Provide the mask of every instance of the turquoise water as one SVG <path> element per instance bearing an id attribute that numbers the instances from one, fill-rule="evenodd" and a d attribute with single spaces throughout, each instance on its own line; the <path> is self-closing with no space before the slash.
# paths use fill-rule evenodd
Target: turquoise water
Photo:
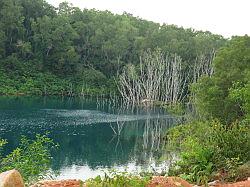
<path id="1" fill-rule="evenodd" d="M 36 97 L 0 97 L 0 137 L 9 140 L 5 152 L 7 153 L 17 146 L 22 135 L 32 138 L 38 133 L 43 134 L 49 132 L 52 139 L 60 145 L 59 149 L 53 153 L 52 167 L 50 171 L 59 173 L 57 178 L 61 179 L 74 178 L 85 179 L 96 176 L 109 169 L 126 170 L 131 172 L 145 170 L 161 170 L 167 168 L 168 162 L 160 162 L 163 147 L 162 138 L 167 129 L 176 124 L 178 120 L 165 112 L 157 108 L 151 109 L 129 109 L 121 107 L 117 102 L 108 99 L 88 98 Z"/>

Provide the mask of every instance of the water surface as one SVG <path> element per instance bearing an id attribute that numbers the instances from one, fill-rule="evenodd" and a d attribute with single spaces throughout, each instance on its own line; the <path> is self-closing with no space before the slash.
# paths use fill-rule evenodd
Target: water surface
<path id="1" fill-rule="evenodd" d="M 32 138 L 38 133 L 43 134 L 49 132 L 52 139 L 60 145 L 59 149 L 53 153 L 52 170 L 59 172 L 57 178 L 61 179 L 74 178 L 85 179 L 96 176 L 110 169 L 133 171 L 151 170 L 161 170 L 167 167 L 168 162 L 160 162 L 163 147 L 162 138 L 167 129 L 171 127 L 177 123 L 177 119 L 158 108 L 150 109 L 141 108 L 133 109 L 128 109 L 121 106 L 113 100 L 93 98 L 41 97 L 0 97 L 0 137 L 9 140 L 6 149 L 6 153 L 14 149 L 18 144 L 22 135 Z"/>

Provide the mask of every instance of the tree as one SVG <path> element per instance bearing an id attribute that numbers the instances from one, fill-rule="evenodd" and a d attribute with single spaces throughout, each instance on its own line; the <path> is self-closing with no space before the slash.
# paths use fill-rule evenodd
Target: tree
<path id="1" fill-rule="evenodd" d="M 66 2 L 61 3 L 57 9 L 43 0 L 0 0 L 0 71 L 9 73 L 4 73 L 4 77 L 6 87 L 11 88 L 15 84 L 15 90 L 23 93 L 23 89 L 19 91 L 29 81 L 38 82 L 37 89 L 43 89 L 36 93 L 44 93 L 44 82 L 47 78 L 40 80 L 43 75 L 53 82 L 59 82 L 51 79 L 58 79 L 65 83 L 55 89 L 56 93 L 60 92 L 62 85 L 77 84 L 70 87 L 78 87 L 83 84 L 74 80 L 82 80 L 81 76 L 86 72 L 98 72 L 103 75 L 112 82 L 116 78 L 117 74 L 122 72 L 123 67 L 131 65 L 137 68 L 141 66 L 139 56 L 148 49 L 157 50 L 155 49 L 160 48 L 164 54 L 173 54 L 180 57 L 182 73 L 186 72 L 193 75 L 187 78 L 188 82 L 196 82 L 197 78 L 204 73 L 211 75 L 213 71 L 210 65 L 211 58 L 220 46 L 224 45 L 225 40 L 220 36 L 214 35 L 208 32 L 196 31 L 192 29 L 186 29 L 173 25 L 160 24 L 138 18 L 128 13 L 117 15 L 108 11 L 88 10 L 86 9 L 82 10 Z M 188 94 L 188 89 L 186 85 L 184 93 Z M 14 68 L 12 75 L 10 67 Z M 99 80 L 96 76 L 92 75 L 98 81 Z"/>
<path id="2" fill-rule="evenodd" d="M 0 23 L 1 27 L 0 32 L 5 34 L 5 50 L 6 56 L 10 55 L 15 52 L 16 52 L 16 45 L 18 40 L 23 40 L 24 36 L 25 29 L 23 25 L 24 18 L 22 14 L 22 10 L 23 8 L 20 3 L 19 1 L 13 0 L 3 0 L 0 4 Z"/>
<path id="3" fill-rule="evenodd" d="M 228 45 L 221 49 L 217 54 L 215 58 L 213 63 L 215 72 L 212 77 L 204 77 L 199 80 L 193 87 L 193 91 L 195 95 L 195 103 L 200 113 L 208 117 L 213 117 L 219 119 L 225 123 L 229 123 L 237 119 L 240 119 L 246 117 L 248 111 L 249 101 L 249 94 L 247 94 L 249 90 L 249 82 L 250 60 L 250 36 L 244 36 L 242 37 L 236 37 L 231 40 Z"/>
<path id="4" fill-rule="evenodd" d="M 159 49 L 153 52 L 149 50 L 145 52 L 140 58 L 140 63 L 139 67 L 135 67 L 134 65 L 130 65 L 126 67 L 121 75 L 120 75 L 118 84 L 119 90 L 126 104 L 133 105 L 137 105 L 144 101 L 148 102 L 161 101 L 171 104 L 176 104 L 179 102 L 183 102 L 186 97 L 185 90 L 187 86 L 188 82 L 188 72 L 184 72 L 182 68 L 182 59 L 178 56 L 176 54 L 172 56 L 165 56 Z"/>
<path id="5" fill-rule="evenodd" d="M 77 34 L 72 27 L 67 16 L 63 16 L 52 18 L 47 16 L 38 19 L 33 25 L 33 30 L 36 34 L 34 36 L 34 43 L 38 44 L 35 48 L 35 53 L 39 56 L 41 56 L 44 62 L 44 66 L 46 69 L 50 69 L 60 75 L 66 74 L 70 74 L 75 71 L 76 64 L 79 60 L 79 56 L 76 52 L 75 48 L 73 45 L 73 40 L 78 38 Z"/>

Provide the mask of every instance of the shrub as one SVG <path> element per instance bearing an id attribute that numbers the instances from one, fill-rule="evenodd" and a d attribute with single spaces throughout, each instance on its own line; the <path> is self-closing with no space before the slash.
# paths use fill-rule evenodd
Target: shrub
<path id="1" fill-rule="evenodd" d="M 132 186 L 135 187 L 142 187 L 146 186 L 151 178 L 150 174 L 148 177 L 148 175 L 141 177 L 143 176 L 134 176 L 129 174 L 125 172 L 112 172 L 108 174 L 105 173 L 105 175 L 103 178 L 100 176 L 95 177 L 97 178 L 87 180 L 86 182 L 87 186 L 92 187 L 115 187 L 119 186 L 128 187 Z"/>
<path id="2" fill-rule="evenodd" d="M 0 160 L 1 158 L 1 154 L 3 147 L 7 142 L 8 141 L 0 139 Z"/>
<path id="3" fill-rule="evenodd" d="M 179 115 L 184 115 L 185 111 L 184 104 L 182 103 L 178 103 L 174 104 L 166 104 L 162 106 L 163 108 L 167 110 L 167 112 L 173 115 L 177 115 L 181 116 Z"/>
<path id="4" fill-rule="evenodd" d="M 250 175 L 250 161 L 249 161 L 245 163 L 244 164 L 239 166 L 236 170 L 235 175 L 236 180 L 246 180 Z"/>
<path id="5" fill-rule="evenodd" d="M 169 173 L 171 175 L 178 175 L 191 182 L 201 183 L 205 183 L 212 179 L 213 173 L 221 173 L 220 178 L 231 181 L 239 178 L 237 171 L 237 168 L 242 164 L 250 160 L 250 136 L 249 125 L 237 122 L 226 126 L 217 121 L 213 121 L 211 122 L 195 122 L 188 124 L 179 126 L 170 130 L 168 133 L 168 147 L 177 152 L 179 152 L 179 160 L 170 168 Z"/>
<path id="6" fill-rule="evenodd" d="M 51 157 L 49 149 L 56 146 L 55 145 L 51 139 L 44 135 L 44 136 L 40 135 L 36 135 L 36 139 L 34 140 L 28 140 L 26 137 L 22 137 L 19 147 L 12 151 L 11 153 L 0 160 L 0 172 L 3 172 L 7 170 L 16 169 L 20 172 L 25 182 L 28 182 L 33 180 L 37 180 L 43 178 L 44 174 L 49 170 L 50 166 Z M 0 142 L 0 147 L 6 143 L 6 141 L 2 140 Z"/>

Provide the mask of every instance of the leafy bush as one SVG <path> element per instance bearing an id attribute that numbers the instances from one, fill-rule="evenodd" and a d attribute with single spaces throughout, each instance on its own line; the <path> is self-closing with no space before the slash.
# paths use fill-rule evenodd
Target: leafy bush
<path id="1" fill-rule="evenodd" d="M 238 180 L 246 180 L 250 175 L 250 161 L 246 162 L 245 164 L 241 165 L 236 169 L 235 174 L 235 178 Z"/>
<path id="2" fill-rule="evenodd" d="M 241 37 L 235 37 L 224 47 L 220 49 L 217 53 L 215 58 L 213 62 L 214 70 L 214 74 L 210 77 L 201 77 L 196 84 L 191 85 L 191 91 L 194 95 L 193 100 L 198 112 L 203 119 L 215 118 L 219 120 L 224 123 L 230 124 L 236 120 L 241 120 L 247 118 L 249 119 L 250 111 L 250 44 L 250 36 L 243 36 Z"/>
<path id="3" fill-rule="evenodd" d="M 103 178 L 100 176 L 95 177 L 97 178 L 87 180 L 86 182 L 87 186 L 92 187 L 115 187 L 119 186 L 128 187 L 132 186 L 135 187 L 142 187 L 146 186 L 151 178 L 151 176 L 134 176 L 129 174 L 125 172 L 112 172 L 108 174 L 105 173 L 105 175 Z"/>
<path id="4" fill-rule="evenodd" d="M 167 110 L 168 113 L 175 115 L 184 115 L 185 111 L 184 104 L 182 103 L 177 103 L 175 104 L 166 104 L 162 106 L 163 108 Z"/>
<path id="5" fill-rule="evenodd" d="M 205 183 L 213 178 L 213 173 L 221 173 L 220 179 L 233 180 L 239 177 L 237 173 L 237 168 L 242 164 L 250 160 L 250 130 L 248 125 L 243 123 L 234 123 L 229 126 L 226 126 L 217 121 L 213 121 L 211 122 L 195 122 L 188 124 L 181 125 L 168 131 L 168 148 L 179 152 L 179 160 L 170 168 L 169 175 L 178 175 L 191 182 L 201 183 Z"/>
<path id="6" fill-rule="evenodd" d="M 3 147 L 7 142 L 8 141 L 0 139 L 0 160 L 1 158 L 1 154 Z"/>
<path id="7" fill-rule="evenodd" d="M 87 75 L 82 75 L 81 79 L 72 79 L 62 78 L 57 76 L 50 73 L 43 73 L 39 72 L 30 74 L 26 71 L 24 74 L 11 77 L 13 75 L 3 72 L 0 66 L 0 95 L 44 95 L 42 94 L 51 95 L 67 95 L 70 90 L 75 94 L 79 94 L 83 92 L 88 95 L 88 94 L 93 95 L 108 94 L 116 91 L 116 87 L 113 85 L 115 81 L 111 80 L 107 81 L 107 78 L 103 75 L 96 74 L 94 77 L 89 74 L 96 72 L 91 70 Z M 90 76 L 87 80 L 86 76 Z"/>
<path id="8" fill-rule="evenodd" d="M 55 145 L 51 139 L 44 135 L 45 136 L 39 135 L 37 135 L 35 140 L 29 140 L 25 137 L 22 137 L 19 147 L 14 150 L 8 155 L 0 159 L 0 172 L 2 172 L 13 169 L 17 169 L 21 174 L 24 179 L 25 182 L 28 182 L 32 180 L 37 180 L 43 177 L 45 173 L 49 170 L 50 166 L 51 157 L 49 149 L 56 146 Z M 0 143 L 0 147 L 7 143 L 5 140 L 1 140 Z"/>

